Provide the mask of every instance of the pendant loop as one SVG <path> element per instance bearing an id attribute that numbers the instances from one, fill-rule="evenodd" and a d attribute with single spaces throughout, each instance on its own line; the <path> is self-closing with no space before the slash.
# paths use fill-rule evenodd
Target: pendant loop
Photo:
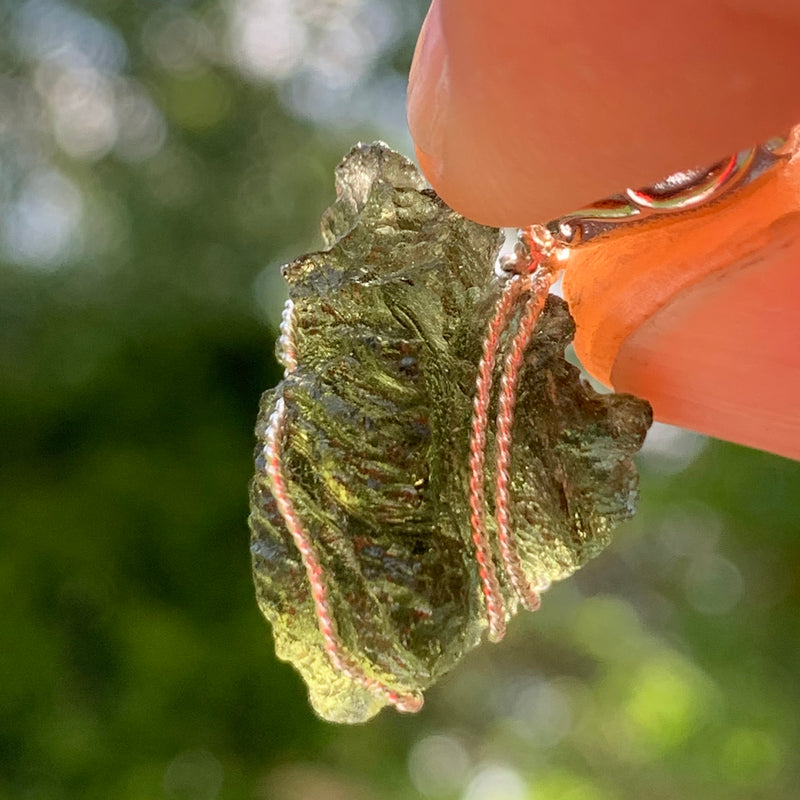
<path id="1" fill-rule="evenodd" d="M 787 137 L 777 137 L 764 144 L 743 150 L 709 167 L 676 172 L 650 186 L 637 189 L 627 188 L 623 192 L 600 201 L 588 207 L 565 215 L 551 222 L 547 226 L 559 242 L 573 249 L 615 229 L 657 215 L 672 215 L 711 203 L 732 191 L 746 185 L 775 165 L 789 157 L 783 148 Z"/>

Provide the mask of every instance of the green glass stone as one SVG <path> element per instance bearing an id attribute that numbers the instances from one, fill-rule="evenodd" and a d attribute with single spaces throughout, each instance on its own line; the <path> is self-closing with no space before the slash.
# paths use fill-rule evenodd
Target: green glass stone
<path id="1" fill-rule="evenodd" d="M 273 627 L 277 656 L 294 664 L 308 685 L 312 706 L 324 719 L 360 723 L 375 714 L 387 701 L 335 669 L 325 651 L 303 562 L 273 496 L 264 457 L 267 429 L 278 396 L 287 409 L 280 459 L 291 503 L 318 551 L 341 644 L 364 673 L 401 692 L 425 690 L 479 642 L 487 623 L 470 527 L 468 459 L 473 396 L 483 338 L 503 286 L 493 270 L 501 235 L 456 214 L 429 188 L 413 164 L 381 143 L 356 146 L 336 170 L 337 199 L 321 221 L 327 249 L 303 256 L 284 267 L 292 305 L 293 366 L 279 386 L 263 394 L 257 426 L 256 473 L 251 485 L 252 556 L 258 603 Z M 525 574 L 554 581 L 567 577 L 607 545 L 615 525 L 635 513 L 637 474 L 630 456 L 640 448 L 652 418 L 649 404 L 628 395 L 596 394 L 563 357 L 575 327 L 563 300 L 550 296 L 526 355 L 519 387 L 511 464 L 511 514 Z M 516 611 L 518 601 L 501 573 L 501 589 L 510 614 Z M 490 493 L 487 489 L 489 535 L 494 533 Z M 491 457 L 487 459 L 487 488 L 492 483 Z M 490 425 L 487 453 L 495 447 Z"/>

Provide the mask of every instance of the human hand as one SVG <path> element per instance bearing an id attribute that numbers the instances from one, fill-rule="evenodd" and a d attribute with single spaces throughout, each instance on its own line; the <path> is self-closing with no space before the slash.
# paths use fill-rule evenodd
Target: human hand
<path id="1" fill-rule="evenodd" d="M 800 117 L 800 7 L 789 0 L 771 3 L 768 11 L 756 1 L 646 4 L 622 0 L 600 4 L 574 1 L 548 4 L 516 0 L 488 4 L 481 0 L 435 0 L 423 29 L 411 73 L 408 111 L 421 166 L 438 193 L 459 212 L 490 225 L 521 225 L 551 219 L 630 186 L 647 185 L 675 171 L 709 163 L 789 129 Z M 565 290 L 579 327 L 576 347 L 589 371 L 617 388 L 649 398 L 659 419 L 800 459 L 800 416 L 796 412 L 800 376 L 800 158 L 795 158 L 729 201 L 721 213 L 660 225 L 574 252 L 568 263 Z"/>

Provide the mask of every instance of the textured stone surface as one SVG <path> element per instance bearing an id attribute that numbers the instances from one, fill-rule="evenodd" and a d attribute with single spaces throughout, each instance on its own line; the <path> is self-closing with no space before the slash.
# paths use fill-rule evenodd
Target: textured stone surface
<path id="1" fill-rule="evenodd" d="M 412 164 L 383 145 L 357 146 L 336 170 L 337 201 L 322 220 L 327 250 L 301 257 L 283 269 L 294 305 L 295 370 L 263 396 L 257 427 L 257 471 L 251 487 L 252 554 L 259 607 L 273 626 L 278 656 L 292 662 L 306 680 L 314 709 L 326 719 L 353 723 L 371 717 L 386 702 L 332 668 L 324 650 L 303 565 L 270 491 L 263 454 L 268 419 L 280 394 L 287 408 L 282 460 L 292 502 L 319 551 L 341 642 L 363 671 L 400 691 L 426 688 L 478 643 L 487 624 L 468 519 L 468 445 L 474 385 L 485 329 L 502 288 L 492 269 L 499 242 L 498 231 L 472 223 L 453 212 L 429 189 Z M 651 418 L 648 404 L 626 395 L 599 395 L 582 383 L 578 371 L 563 359 L 575 328 L 563 301 L 550 297 L 527 353 L 519 392 L 512 459 L 511 492 L 513 527 L 527 575 L 557 580 L 566 577 L 608 544 L 613 527 L 634 512 L 637 478 L 630 456 L 640 447 Z M 502 588 L 510 611 L 517 609 L 514 595 L 504 582 Z"/>

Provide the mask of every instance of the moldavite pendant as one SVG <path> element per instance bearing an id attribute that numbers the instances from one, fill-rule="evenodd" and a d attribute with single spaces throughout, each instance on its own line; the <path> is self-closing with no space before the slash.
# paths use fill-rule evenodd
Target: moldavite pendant
<path id="1" fill-rule="evenodd" d="M 641 445 L 652 418 L 649 404 L 628 395 L 597 395 L 563 357 L 575 328 L 564 302 L 547 294 L 549 277 L 536 250 L 524 266 L 499 275 L 494 267 L 500 239 L 498 231 L 463 219 L 439 199 L 410 162 L 381 143 L 356 146 L 336 170 L 337 199 L 321 222 L 327 250 L 301 257 L 283 268 L 290 293 L 277 350 L 286 372 L 279 386 L 263 395 L 257 426 L 256 474 L 251 486 L 251 549 L 259 607 L 273 626 L 277 655 L 293 663 L 308 684 L 312 706 L 325 720 L 363 722 L 389 703 L 409 712 L 422 706 L 422 692 L 478 643 L 485 628 L 497 640 L 520 604 L 536 608 L 540 588 L 568 576 L 608 544 L 613 527 L 634 513 L 637 477 L 631 456 Z"/>

